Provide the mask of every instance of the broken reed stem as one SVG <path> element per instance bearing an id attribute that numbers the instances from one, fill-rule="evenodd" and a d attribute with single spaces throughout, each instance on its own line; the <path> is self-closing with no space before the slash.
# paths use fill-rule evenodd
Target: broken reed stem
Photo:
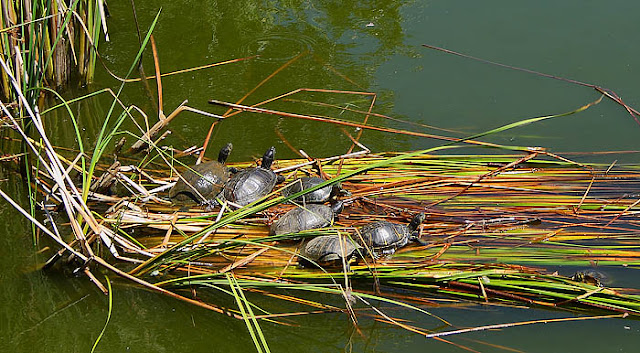
<path id="1" fill-rule="evenodd" d="M 150 141 L 163 129 L 180 113 L 184 111 L 188 111 L 203 115 L 209 117 L 220 119 L 224 119 L 224 117 L 187 106 L 188 100 L 184 100 L 174 111 L 165 118 L 161 119 L 143 134 L 130 148 L 130 152 L 135 153 L 139 152 L 148 146 Z"/>
<path id="2" fill-rule="evenodd" d="M 304 51 L 294 57 L 279 67 L 269 75 L 265 78 L 252 89 L 246 93 L 243 97 L 236 101 L 236 104 L 240 104 L 247 98 L 279 73 L 285 69 L 304 56 L 308 54 L 308 51 Z M 232 108 L 229 108 L 222 116 L 229 117 L 236 114 L 232 114 Z"/>
<path id="3" fill-rule="evenodd" d="M 429 205 L 429 209 L 434 206 L 448 201 L 463 194 L 472 187 L 484 179 L 498 174 L 503 171 L 510 169 L 520 164 L 532 159 L 536 158 L 539 154 L 536 152 L 531 152 L 526 156 L 516 161 L 511 162 L 495 170 L 489 172 L 478 177 L 475 181 L 468 184 L 461 190 L 456 194 L 451 196 L 444 199 L 439 200 Z"/>
<path id="4" fill-rule="evenodd" d="M 450 129 L 442 128 L 436 126 L 420 123 L 413 122 L 408 120 L 405 120 L 378 113 L 372 112 L 351 108 L 347 106 L 340 106 L 333 104 L 315 101 L 300 100 L 291 98 L 282 99 L 285 101 L 301 103 L 323 107 L 327 107 L 343 111 L 347 111 L 355 113 L 362 115 L 369 115 L 375 117 L 381 118 L 386 120 L 393 121 L 422 128 L 431 129 L 451 133 L 462 134 L 462 132 Z M 311 91 L 315 90 L 309 89 L 300 89 L 292 92 Z"/>
<path id="5" fill-rule="evenodd" d="M 622 314 L 581 317 L 564 318 L 548 319 L 544 319 L 529 321 L 510 323 L 499 324 L 482 326 L 464 329 L 428 334 L 424 334 L 426 338 L 434 338 L 459 334 L 482 331 L 499 329 L 543 323 L 542 324 L 574 321 L 597 320 L 601 319 L 622 318 L 628 317 L 628 314 Z"/>
<path id="6" fill-rule="evenodd" d="M 154 35 L 151 35 L 150 39 L 151 39 L 152 50 L 153 54 L 155 71 L 156 75 L 157 88 L 158 100 L 158 106 L 159 120 L 161 121 L 166 118 L 163 111 L 163 97 L 162 82 L 160 73 L 159 58 L 158 54 Z"/>
<path id="7" fill-rule="evenodd" d="M 640 125 L 640 121 L 638 119 L 640 116 L 640 112 L 632 107 L 623 102 L 621 98 L 613 91 L 607 88 L 604 88 L 597 85 L 566 78 L 544 73 L 537 71 L 500 63 L 465 54 L 444 48 L 426 44 L 421 46 L 431 49 L 458 56 L 480 62 L 509 69 L 528 73 L 565 82 L 591 88 L 597 91 L 601 94 L 612 100 L 625 108 L 638 125 Z"/>
<path id="8" fill-rule="evenodd" d="M 348 121 L 337 120 L 329 117 L 321 117 L 292 113 L 283 112 L 274 110 L 225 102 L 219 100 L 211 99 L 208 103 L 230 107 L 237 110 L 258 113 L 289 117 L 328 123 L 383 132 L 386 132 L 419 137 L 423 137 L 452 142 L 462 142 L 475 145 L 491 147 L 499 147 L 501 145 L 469 139 L 463 139 L 436 135 L 411 131 L 407 130 L 395 129 L 370 125 L 365 125 Z"/>
<path id="9" fill-rule="evenodd" d="M 108 270 L 119 276 L 129 280 L 151 290 L 188 303 L 237 319 L 242 319 L 241 316 L 211 304 L 204 303 L 204 302 L 188 298 L 177 294 L 152 284 L 139 278 L 120 270 L 99 257 L 94 257 L 93 260 Z"/>

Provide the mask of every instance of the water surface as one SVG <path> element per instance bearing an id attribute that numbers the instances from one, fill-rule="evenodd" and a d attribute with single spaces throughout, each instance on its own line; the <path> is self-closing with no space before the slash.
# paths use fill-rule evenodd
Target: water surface
<path id="1" fill-rule="evenodd" d="M 631 1 L 427 1 L 342 2 L 338 1 L 136 1 L 137 14 L 143 33 L 161 7 L 162 11 L 155 33 L 163 73 L 231 59 L 261 55 L 251 60 L 165 78 L 162 82 L 165 114 L 188 98 L 190 106 L 219 114 L 226 110 L 206 103 L 210 98 L 235 102 L 288 61 L 295 60 L 246 99 L 249 105 L 302 87 L 377 93 L 375 111 L 406 122 L 370 118 L 370 124 L 461 137 L 525 118 L 571 111 L 600 97 L 594 89 L 489 65 L 427 49 L 422 44 L 439 46 L 487 59 L 611 88 L 632 106 L 639 107 L 637 32 L 640 3 Z M 8 205 L 2 204 L 0 279 L 0 352 L 89 352 L 107 316 L 107 299 L 83 278 L 74 278 L 65 273 L 33 271 L 46 257 L 34 253 L 47 244 L 32 245 L 29 226 Z M 115 287 L 113 316 L 97 352 L 246 352 L 254 349 L 244 323 L 120 283 Z M 261 323 L 272 351 L 459 352 L 464 351 L 453 345 L 428 339 L 361 316 L 359 334 L 345 315 L 333 314 L 295 319 L 292 327 Z M 636 352 L 640 326 L 635 320 L 603 320 L 529 326 L 450 337 L 450 341 L 484 352 L 504 351 L 499 345 L 528 352 Z M 235 145 L 231 161 L 245 161 L 275 144 L 281 159 L 298 156 L 281 139 L 317 158 L 346 152 L 351 143 L 345 133 L 356 135 L 355 129 L 289 118 L 242 113 L 217 124 L 208 158 L 229 140 Z M 486 140 L 513 145 L 544 146 L 557 153 L 638 149 L 637 136 L 640 127 L 618 104 L 607 100 L 583 113 L 506 132 Z M 129 1 L 109 2 L 111 43 L 99 43 L 106 64 L 117 74 L 125 75 L 137 50 L 138 40 Z M 427 309 L 460 327 L 570 316 L 567 312 L 470 304 L 468 310 L 437 308 Z M 300 102 L 318 101 L 358 110 L 367 110 L 372 95 L 305 92 L 269 105 L 271 109 L 327 116 L 361 122 L 364 115 Z M 197 114 L 183 113 L 170 124 L 173 132 L 165 143 L 181 149 L 202 144 L 212 119 Z M 435 146 L 442 143 L 431 139 L 366 131 L 360 140 L 373 151 L 404 151 Z M 89 147 L 98 132 L 110 103 L 106 96 L 76 105 Z M 156 103 L 141 84 L 126 85 L 122 101 L 139 106 L 154 121 Z M 117 88 L 119 83 L 101 69 L 93 85 L 65 92 L 69 98 L 105 87 Z M 615 285 L 636 287 L 639 277 L 635 269 L 608 269 Z M 638 162 L 636 153 L 612 156 L 575 156 L 579 159 L 608 163 Z M 416 321 L 422 327 L 438 329 L 438 321 L 390 307 L 388 311 Z M 74 134 L 55 121 L 50 127 L 59 144 L 73 146 Z M 8 170 L 4 190 L 25 197 L 25 189 Z M 146 75 L 153 75 L 153 63 L 148 50 L 143 61 Z M 457 131 L 446 132 L 410 124 L 424 124 Z M 339 299 L 322 298 L 341 306 Z M 494 153 L 474 148 L 473 153 Z M 570 274 L 573 269 L 560 269 L 561 273 Z M 149 81 L 154 95 L 156 82 Z"/>

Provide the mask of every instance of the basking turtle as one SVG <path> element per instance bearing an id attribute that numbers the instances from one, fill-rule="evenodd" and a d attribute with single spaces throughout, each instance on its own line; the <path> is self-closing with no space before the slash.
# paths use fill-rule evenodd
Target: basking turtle
<path id="1" fill-rule="evenodd" d="M 343 208 L 343 203 L 340 200 L 331 206 L 316 204 L 311 204 L 294 208 L 282 216 L 270 226 L 270 231 L 272 235 L 278 235 L 290 233 L 297 233 L 301 231 L 325 227 L 331 224 L 334 218 Z"/>
<path id="2" fill-rule="evenodd" d="M 229 179 L 230 173 L 229 169 L 224 165 L 233 147 L 230 142 L 220 150 L 217 161 L 212 161 L 200 164 L 192 167 L 183 173 L 181 177 L 169 191 L 169 197 L 176 201 L 185 202 L 192 201 L 200 203 L 206 203 L 214 201 L 216 197 L 220 194 L 225 184 Z"/>
<path id="3" fill-rule="evenodd" d="M 291 200 L 296 202 L 313 203 L 324 203 L 339 192 L 343 192 L 339 185 L 335 184 L 326 186 L 303 195 Z M 327 181 L 319 177 L 302 177 L 290 182 L 292 183 L 282 190 L 283 196 L 287 197 L 297 193 L 303 190 L 309 189 Z"/>
<path id="4" fill-rule="evenodd" d="M 599 271 L 591 269 L 586 269 L 588 270 L 579 271 L 572 275 L 570 278 L 575 281 L 584 283 L 599 287 L 610 284 L 611 281 L 607 275 Z"/>
<path id="5" fill-rule="evenodd" d="M 419 213 L 413 217 L 409 225 L 396 224 L 386 221 L 379 221 L 365 225 L 360 230 L 361 239 L 357 239 L 361 242 L 369 249 L 373 252 L 373 257 L 377 257 L 381 254 L 388 255 L 394 254 L 395 250 L 406 245 L 409 240 L 418 239 L 413 234 L 417 229 L 420 224 L 424 221 L 425 217 L 424 213 Z"/>
<path id="6" fill-rule="evenodd" d="M 245 169 L 233 175 L 224 187 L 224 195 L 225 199 L 242 206 L 249 204 L 256 201 L 270 193 L 276 184 L 281 179 L 270 168 L 274 160 L 275 152 L 275 147 L 270 147 L 263 156 L 261 165 L 257 167 Z"/>
<path id="7" fill-rule="evenodd" d="M 310 260 L 319 265 L 337 265 L 342 264 L 342 258 L 346 260 L 347 266 L 359 246 L 353 243 L 348 239 L 336 234 L 334 235 L 329 235 L 312 238 L 303 245 L 300 251 L 299 263 L 304 266 L 312 265 L 309 261 Z"/>

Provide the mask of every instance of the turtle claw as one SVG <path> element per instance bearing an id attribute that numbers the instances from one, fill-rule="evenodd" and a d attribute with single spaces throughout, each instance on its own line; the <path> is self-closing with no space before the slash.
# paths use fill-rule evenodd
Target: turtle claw
<path id="1" fill-rule="evenodd" d="M 349 197 L 352 196 L 352 193 L 349 191 L 345 189 L 340 189 L 338 192 L 339 196 L 345 197 Z"/>
<path id="2" fill-rule="evenodd" d="M 427 246 L 431 244 L 431 243 L 419 237 L 415 236 L 410 239 L 418 243 L 422 246 Z"/>
<path id="3" fill-rule="evenodd" d="M 333 190 L 335 194 L 334 196 L 338 197 L 340 196 L 344 197 L 348 197 L 352 196 L 352 193 L 350 191 L 343 188 L 341 183 L 336 183 Z"/>
<path id="4" fill-rule="evenodd" d="M 206 212 L 211 212 L 219 203 L 214 199 L 210 200 L 205 200 L 199 203 L 200 206 L 204 206 L 205 213 Z"/>

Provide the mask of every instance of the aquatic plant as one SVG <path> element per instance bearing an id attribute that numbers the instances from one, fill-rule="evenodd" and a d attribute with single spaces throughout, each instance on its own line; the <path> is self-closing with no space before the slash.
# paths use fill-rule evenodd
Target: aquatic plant
<path id="1" fill-rule="evenodd" d="M 97 61 L 97 51 L 101 33 L 108 39 L 105 5 L 104 0 L 75 0 L 71 2 L 57 1 L 42 1 L 10 0 L 3 1 L 0 16 L 0 56 L 14 72 L 14 76 L 31 106 L 37 106 L 41 87 L 58 87 L 66 84 L 74 73 L 80 77 L 80 82 L 85 84 L 92 81 Z M 0 90 L 5 99 L 18 103 L 13 90 L 7 73 L 3 71 L 0 75 Z"/>
<path id="2" fill-rule="evenodd" d="M 148 43 L 159 16 L 155 17 L 119 89 L 94 92 L 75 100 L 88 99 L 97 94 L 112 94 L 113 100 L 92 153 L 86 150 L 76 123 L 78 149 L 62 149 L 49 139 L 41 117 L 57 109 L 66 109 L 75 122 L 69 100 L 39 112 L 11 62 L 1 58 L 0 65 L 16 102 L 25 107 L 25 115 L 32 121 L 37 139 L 26 133 L 8 104 L 0 103 L 2 110 L 33 157 L 31 184 L 40 194 L 49 226 L 42 223 L 0 190 L 0 194 L 59 246 L 44 266 L 49 269 L 66 256 L 77 274 L 83 274 L 102 291 L 109 292 L 95 274 L 103 270 L 142 287 L 244 321 L 258 351 L 269 351 L 259 321 L 279 322 L 286 317 L 329 312 L 345 312 L 355 324 L 360 314 L 430 337 L 438 337 L 425 326 L 432 322 L 452 326 L 426 309 L 439 304 L 436 299 L 445 294 L 456 302 L 478 301 L 493 305 L 527 305 L 588 313 L 603 312 L 619 317 L 640 314 L 640 298 L 634 290 L 607 288 L 585 276 L 563 276 L 546 270 L 541 266 L 602 264 L 636 267 L 639 263 L 637 218 L 633 209 L 639 202 L 630 197 L 640 182 L 638 166 L 612 166 L 578 163 L 540 148 L 502 145 L 483 141 L 482 137 L 549 119 L 558 119 L 590 109 L 598 100 L 564 113 L 528 118 L 464 138 L 429 134 L 371 124 L 366 119 L 374 114 L 375 93 L 331 90 L 299 89 L 250 106 L 237 102 L 210 101 L 230 108 L 222 117 L 181 105 L 166 117 L 162 111 L 161 73 L 156 72 L 159 105 L 158 124 L 145 131 L 120 131 L 123 122 L 141 109 L 133 105 L 126 106 L 119 98 Z M 240 111 L 316 121 L 361 129 L 357 137 L 346 135 L 354 144 L 346 154 L 318 159 L 280 160 L 277 166 L 286 183 L 264 198 L 239 209 L 221 200 L 221 206 L 212 210 L 195 205 L 188 209 L 171 204 L 166 195 L 180 166 L 191 164 L 178 157 L 187 153 L 161 145 L 157 135 L 184 109 L 216 118 L 230 118 Z M 298 268 L 300 242 L 295 239 L 337 234 L 347 241 L 358 242 L 358 228 L 375 218 L 405 223 L 417 212 L 426 212 L 428 219 L 420 228 L 420 242 L 401 248 L 393 257 L 376 259 L 361 249 L 358 261 L 347 266 L 347 258 L 336 267 Z M 352 194 L 342 199 L 348 206 L 332 227 L 269 237 L 268 224 L 294 206 L 289 203 L 305 193 L 339 182 Z M 363 123 L 281 111 L 262 106 L 309 90 L 317 93 L 359 95 L 371 99 L 370 110 L 356 112 L 365 116 Z M 373 153 L 359 142 L 360 133 L 366 129 L 446 141 L 441 145 L 420 151 Z M 322 176 L 327 182 L 285 197 L 279 192 L 300 173 Z M 120 155 L 116 164 L 104 156 L 120 133 L 136 139 L 126 156 Z M 424 322 L 412 323 L 386 313 L 377 303 L 396 306 L 424 315 Z M 259 306 L 251 300 L 257 296 L 293 305 L 286 312 Z M 454 154 L 460 146 L 490 148 L 502 154 Z M 308 293 L 324 293 L 343 298 L 344 307 L 308 297 Z M 50 213 L 54 208 L 64 212 L 67 225 L 57 228 Z M 224 294 L 238 307 L 229 307 L 209 293 Z M 80 183 L 69 176 L 72 171 L 80 175 Z M 72 241 L 65 240 L 65 231 L 73 235 Z M 253 163 L 235 163 L 240 169 Z M 114 120 L 115 107 L 123 108 Z"/>

